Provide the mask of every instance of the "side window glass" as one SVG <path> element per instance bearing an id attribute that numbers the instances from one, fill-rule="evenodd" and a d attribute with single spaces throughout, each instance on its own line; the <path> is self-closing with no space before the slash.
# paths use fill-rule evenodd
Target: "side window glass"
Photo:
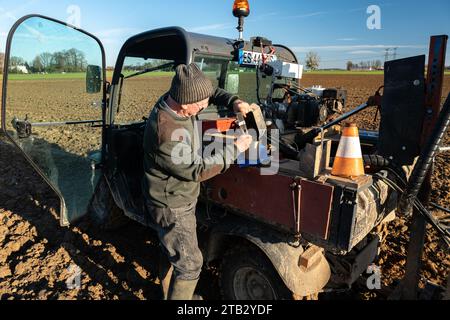
<path id="1" fill-rule="evenodd" d="M 119 112 L 116 116 L 115 121 L 116 124 L 128 124 L 142 121 L 143 117 L 147 117 L 160 97 L 169 91 L 174 74 L 173 67 L 169 65 L 174 61 L 155 59 L 147 59 L 131 57 L 126 57 L 122 71 L 123 78 L 123 82 L 120 100 Z M 151 72 L 144 71 L 157 68 L 158 70 Z M 142 72 L 144 74 L 135 75 Z"/>
<path id="2" fill-rule="evenodd" d="M 92 36 L 58 22 L 41 17 L 31 17 L 17 24 L 9 46 L 7 84 L 4 122 L 3 129 L 7 134 L 25 154 L 39 172 L 59 194 L 62 199 L 61 224 L 67 224 L 82 217 L 85 213 L 98 179 L 98 171 L 94 170 L 92 159 L 97 158 L 101 148 L 103 83 L 103 47 Z"/>

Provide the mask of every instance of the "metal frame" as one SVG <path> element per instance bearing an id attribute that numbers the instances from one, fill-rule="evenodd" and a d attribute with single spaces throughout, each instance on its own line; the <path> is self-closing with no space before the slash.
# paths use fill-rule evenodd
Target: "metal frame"
<path id="1" fill-rule="evenodd" d="M 51 188 L 56 194 L 59 197 L 61 205 L 60 210 L 60 222 L 61 226 L 67 226 L 68 222 L 63 219 L 65 208 L 65 201 L 62 195 L 53 185 L 47 177 L 43 174 L 41 170 L 28 155 L 24 152 L 7 132 L 6 127 L 6 108 L 7 104 L 6 101 L 7 93 L 8 71 L 11 49 L 11 45 L 15 32 L 20 25 L 27 20 L 33 18 L 40 18 L 48 20 L 76 30 L 92 38 L 98 43 L 101 50 L 102 56 L 103 80 L 102 116 L 105 120 L 106 104 L 106 57 L 103 45 L 97 37 L 85 31 L 74 26 L 58 20 L 43 15 L 33 14 L 32 15 L 28 15 L 21 18 L 15 23 L 9 32 L 7 39 L 3 75 L 2 92 L 1 115 L 2 119 L 1 124 L 1 129 L 5 135 L 20 151 L 25 158 L 32 166 L 35 170 Z M 104 136 L 105 124 L 103 119 L 103 129 L 102 137 Z M 104 148 L 104 144 L 102 142 L 102 148 Z"/>
<path id="2" fill-rule="evenodd" d="M 443 87 L 445 60 L 448 36 L 442 35 L 431 37 L 427 79 L 426 101 L 424 103 L 425 118 L 422 136 L 422 146 L 424 145 L 431 134 L 439 116 L 441 105 L 441 99 Z M 400 294 L 402 299 L 413 300 L 418 299 L 418 287 L 420 279 L 420 270 L 422 266 L 422 255 L 425 243 L 426 227 L 426 220 L 421 214 L 415 211 L 413 215 L 408 253 L 406 267 L 406 273 L 403 280 Z M 428 173 L 418 198 L 426 205 L 428 205 L 430 197 L 431 186 L 432 168 Z"/>
<path id="3" fill-rule="evenodd" d="M 116 85 L 119 83 L 120 75 L 125 59 L 127 53 L 130 47 L 138 43 L 145 41 L 149 41 L 155 38 L 166 37 L 170 35 L 175 35 L 179 37 L 183 40 L 186 46 L 185 59 L 185 63 L 192 61 L 192 48 L 189 33 L 183 29 L 179 27 L 168 27 L 154 30 L 142 33 L 134 36 L 130 38 L 125 42 L 120 51 L 117 59 L 115 67 L 112 81 L 112 85 Z"/>

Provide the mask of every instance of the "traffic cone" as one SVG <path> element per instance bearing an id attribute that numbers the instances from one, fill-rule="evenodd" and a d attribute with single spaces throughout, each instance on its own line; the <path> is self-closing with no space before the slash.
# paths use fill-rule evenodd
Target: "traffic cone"
<path id="1" fill-rule="evenodd" d="M 358 177 L 365 174 L 361 147 L 358 127 L 354 124 L 347 123 L 345 126 L 333 166 L 332 175 L 347 178 Z"/>

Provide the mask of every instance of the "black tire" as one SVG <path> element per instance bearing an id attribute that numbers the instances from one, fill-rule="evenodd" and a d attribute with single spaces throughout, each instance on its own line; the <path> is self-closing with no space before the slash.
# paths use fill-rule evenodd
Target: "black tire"
<path id="1" fill-rule="evenodd" d="M 244 301 L 255 300 L 292 300 L 293 296 L 289 289 L 284 285 L 282 280 L 267 257 L 261 253 L 259 249 L 255 248 L 246 248 L 244 249 L 230 250 L 223 259 L 221 271 L 220 282 L 222 297 L 226 300 L 240 300 Z"/>
<path id="2" fill-rule="evenodd" d="M 102 177 L 96 189 L 95 194 L 91 202 L 90 207 L 90 217 L 92 222 L 100 229 L 106 231 L 114 231 L 119 229 L 127 225 L 131 221 L 124 213 L 116 204 L 109 188 L 104 177 Z"/>

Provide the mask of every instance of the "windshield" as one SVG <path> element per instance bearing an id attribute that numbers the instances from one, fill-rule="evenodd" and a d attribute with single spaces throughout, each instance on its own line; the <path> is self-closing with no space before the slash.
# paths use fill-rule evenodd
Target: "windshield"
<path id="1" fill-rule="evenodd" d="M 211 80 L 214 86 L 222 88 L 233 94 L 237 95 L 242 99 L 250 103 L 257 103 L 257 88 L 256 67 L 241 67 L 238 62 L 230 61 L 229 58 L 223 58 L 214 56 L 202 55 L 196 55 L 195 62 L 200 68 Z M 260 85 L 260 97 L 264 99 L 266 98 L 270 90 L 271 78 L 261 78 Z"/>
<path id="2" fill-rule="evenodd" d="M 172 63 L 173 61 L 157 59 L 147 59 L 132 57 L 126 57 L 122 70 L 123 82 L 120 99 L 119 111 L 115 118 L 115 124 L 123 125 L 142 121 L 143 117 L 148 117 L 151 111 L 159 98 L 169 91 L 172 79 L 174 75 Z M 156 71 L 139 74 L 137 73 L 146 71 L 148 69 L 157 69 Z"/>
<path id="3" fill-rule="evenodd" d="M 173 68 L 170 64 L 174 61 L 155 59 L 147 59 L 132 57 L 126 57 L 121 74 L 123 83 L 120 96 L 119 112 L 116 114 L 114 123 L 118 125 L 124 125 L 142 121 L 143 117 L 148 117 L 151 111 L 159 98 L 169 91 L 174 74 Z M 257 92 L 257 73 L 255 67 L 241 67 L 238 62 L 230 61 L 230 58 L 199 54 L 195 56 L 194 61 L 204 73 L 212 82 L 215 88 L 223 88 L 232 94 L 236 94 L 242 99 L 250 103 L 258 103 Z M 259 76 L 260 82 L 259 94 L 261 102 L 266 99 L 271 88 L 271 83 L 272 77 Z M 145 72 L 149 69 L 156 69 L 161 66 L 160 70 L 149 72 Z M 209 111 L 214 111 L 214 108 L 210 108 Z"/>

